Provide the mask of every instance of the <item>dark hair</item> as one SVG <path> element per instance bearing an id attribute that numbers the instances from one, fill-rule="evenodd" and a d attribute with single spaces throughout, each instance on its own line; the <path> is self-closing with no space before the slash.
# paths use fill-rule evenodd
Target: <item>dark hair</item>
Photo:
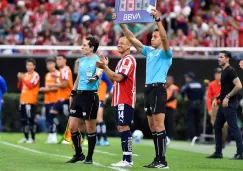
<path id="1" fill-rule="evenodd" d="M 36 60 L 32 58 L 30 58 L 26 60 L 26 63 L 30 62 L 31 63 L 36 66 Z"/>
<path id="2" fill-rule="evenodd" d="M 58 54 L 57 57 L 64 57 L 62 58 L 67 59 L 67 57 L 66 56 L 62 54 Z"/>
<path id="3" fill-rule="evenodd" d="M 90 35 L 86 37 L 86 41 L 87 39 L 89 41 L 89 45 L 90 47 L 94 47 L 93 52 L 94 54 L 96 52 L 99 46 L 99 42 L 97 38 L 94 36 Z"/>
<path id="4" fill-rule="evenodd" d="M 157 27 L 153 32 L 159 31 L 159 29 Z"/>
<path id="5" fill-rule="evenodd" d="M 56 62 L 55 58 L 51 57 L 47 58 L 46 58 L 45 62 L 47 63 L 48 62 L 54 62 L 55 63 Z"/>
<path id="6" fill-rule="evenodd" d="M 231 52 L 224 50 L 219 52 L 222 53 L 226 56 L 224 57 L 226 57 L 230 59 L 232 58 Z"/>

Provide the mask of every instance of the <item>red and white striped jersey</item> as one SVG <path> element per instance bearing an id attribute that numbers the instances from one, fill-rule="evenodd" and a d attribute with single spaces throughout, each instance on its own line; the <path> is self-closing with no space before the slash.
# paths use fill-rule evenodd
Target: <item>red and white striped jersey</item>
<path id="1" fill-rule="evenodd" d="M 121 74 L 126 78 L 120 82 L 114 82 L 113 87 L 112 106 L 116 106 L 119 104 L 126 104 L 134 108 L 135 108 L 136 98 L 136 61 L 134 57 L 131 55 L 129 54 L 127 55 L 119 61 L 116 67 L 115 72 Z"/>

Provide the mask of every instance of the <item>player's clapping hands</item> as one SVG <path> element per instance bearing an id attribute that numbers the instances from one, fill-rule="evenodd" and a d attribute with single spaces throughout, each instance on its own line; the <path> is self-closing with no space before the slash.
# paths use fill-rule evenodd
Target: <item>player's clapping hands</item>
<path id="1" fill-rule="evenodd" d="M 49 83 L 47 86 L 48 88 L 59 87 L 60 84 L 58 83 Z"/>
<path id="2" fill-rule="evenodd" d="M 46 90 L 46 88 L 44 87 L 40 87 L 39 90 L 39 92 L 45 92 Z"/>
<path id="3" fill-rule="evenodd" d="M 18 72 L 17 75 L 18 79 L 22 80 L 20 79 L 22 79 L 24 74 L 22 72 Z"/>
<path id="4" fill-rule="evenodd" d="M 103 55 L 101 55 L 100 58 L 100 62 L 98 61 L 97 60 L 96 65 L 98 68 L 105 69 L 106 68 L 109 62 L 108 58 Z"/>

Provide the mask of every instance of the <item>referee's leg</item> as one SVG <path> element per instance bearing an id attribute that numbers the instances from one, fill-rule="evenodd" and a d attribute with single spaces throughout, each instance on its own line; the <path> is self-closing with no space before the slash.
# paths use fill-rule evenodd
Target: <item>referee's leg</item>
<path id="1" fill-rule="evenodd" d="M 165 88 L 159 86 L 154 89 L 154 95 L 155 99 L 151 101 L 150 101 L 152 108 L 151 113 L 152 111 L 152 117 L 154 125 L 155 130 L 157 134 L 157 140 L 158 156 L 157 163 L 155 162 L 153 167 L 157 168 L 161 168 L 166 169 L 164 168 L 169 168 L 166 161 L 165 157 L 166 149 L 166 138 L 165 123 L 164 125 L 165 119 L 165 107 L 166 109 L 165 103 L 167 98 L 167 94 Z"/>
<path id="2" fill-rule="evenodd" d="M 96 143 L 96 123 L 97 115 L 99 104 L 99 99 L 97 94 L 95 93 L 86 93 L 88 94 L 84 94 L 84 98 L 82 100 L 83 104 L 82 105 L 82 111 L 85 122 L 86 128 L 88 135 L 88 154 L 84 162 L 84 164 L 92 164 L 93 162 L 93 156 Z"/>
<path id="3" fill-rule="evenodd" d="M 81 124 L 82 115 L 82 111 L 79 105 L 80 99 L 79 94 L 77 94 L 77 95 L 73 97 L 73 100 L 70 107 L 69 123 L 69 127 L 71 134 L 72 141 L 75 149 L 75 154 L 72 159 L 66 162 L 69 163 L 75 163 L 79 161 L 83 161 L 85 158 L 85 157 L 82 151 L 81 142 L 81 135 L 79 131 L 79 128 Z"/>

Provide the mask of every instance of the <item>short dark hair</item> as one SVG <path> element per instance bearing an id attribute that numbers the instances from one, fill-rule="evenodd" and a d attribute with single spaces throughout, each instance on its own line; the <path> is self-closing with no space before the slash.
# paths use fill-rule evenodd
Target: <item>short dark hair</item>
<path id="1" fill-rule="evenodd" d="M 26 60 L 26 63 L 30 62 L 31 63 L 36 66 L 36 60 L 32 58 L 30 58 Z"/>
<path id="2" fill-rule="evenodd" d="M 85 38 L 85 39 L 89 41 L 89 45 L 90 47 L 94 47 L 93 52 L 94 54 L 96 52 L 99 46 L 99 42 L 97 38 L 94 36 L 90 35 Z"/>
<path id="3" fill-rule="evenodd" d="M 159 29 L 157 27 L 153 32 L 159 31 Z"/>
<path id="4" fill-rule="evenodd" d="M 224 50 L 219 52 L 222 53 L 226 56 L 224 57 L 226 57 L 230 59 L 232 58 L 232 56 L 231 52 Z"/>
<path id="5" fill-rule="evenodd" d="M 67 59 L 67 57 L 63 54 L 59 54 L 55 57 L 64 57 L 62 58 Z"/>
<path id="6" fill-rule="evenodd" d="M 45 62 L 47 63 L 48 62 L 54 62 L 55 63 L 56 62 L 55 58 L 51 57 L 47 58 L 46 58 Z"/>

